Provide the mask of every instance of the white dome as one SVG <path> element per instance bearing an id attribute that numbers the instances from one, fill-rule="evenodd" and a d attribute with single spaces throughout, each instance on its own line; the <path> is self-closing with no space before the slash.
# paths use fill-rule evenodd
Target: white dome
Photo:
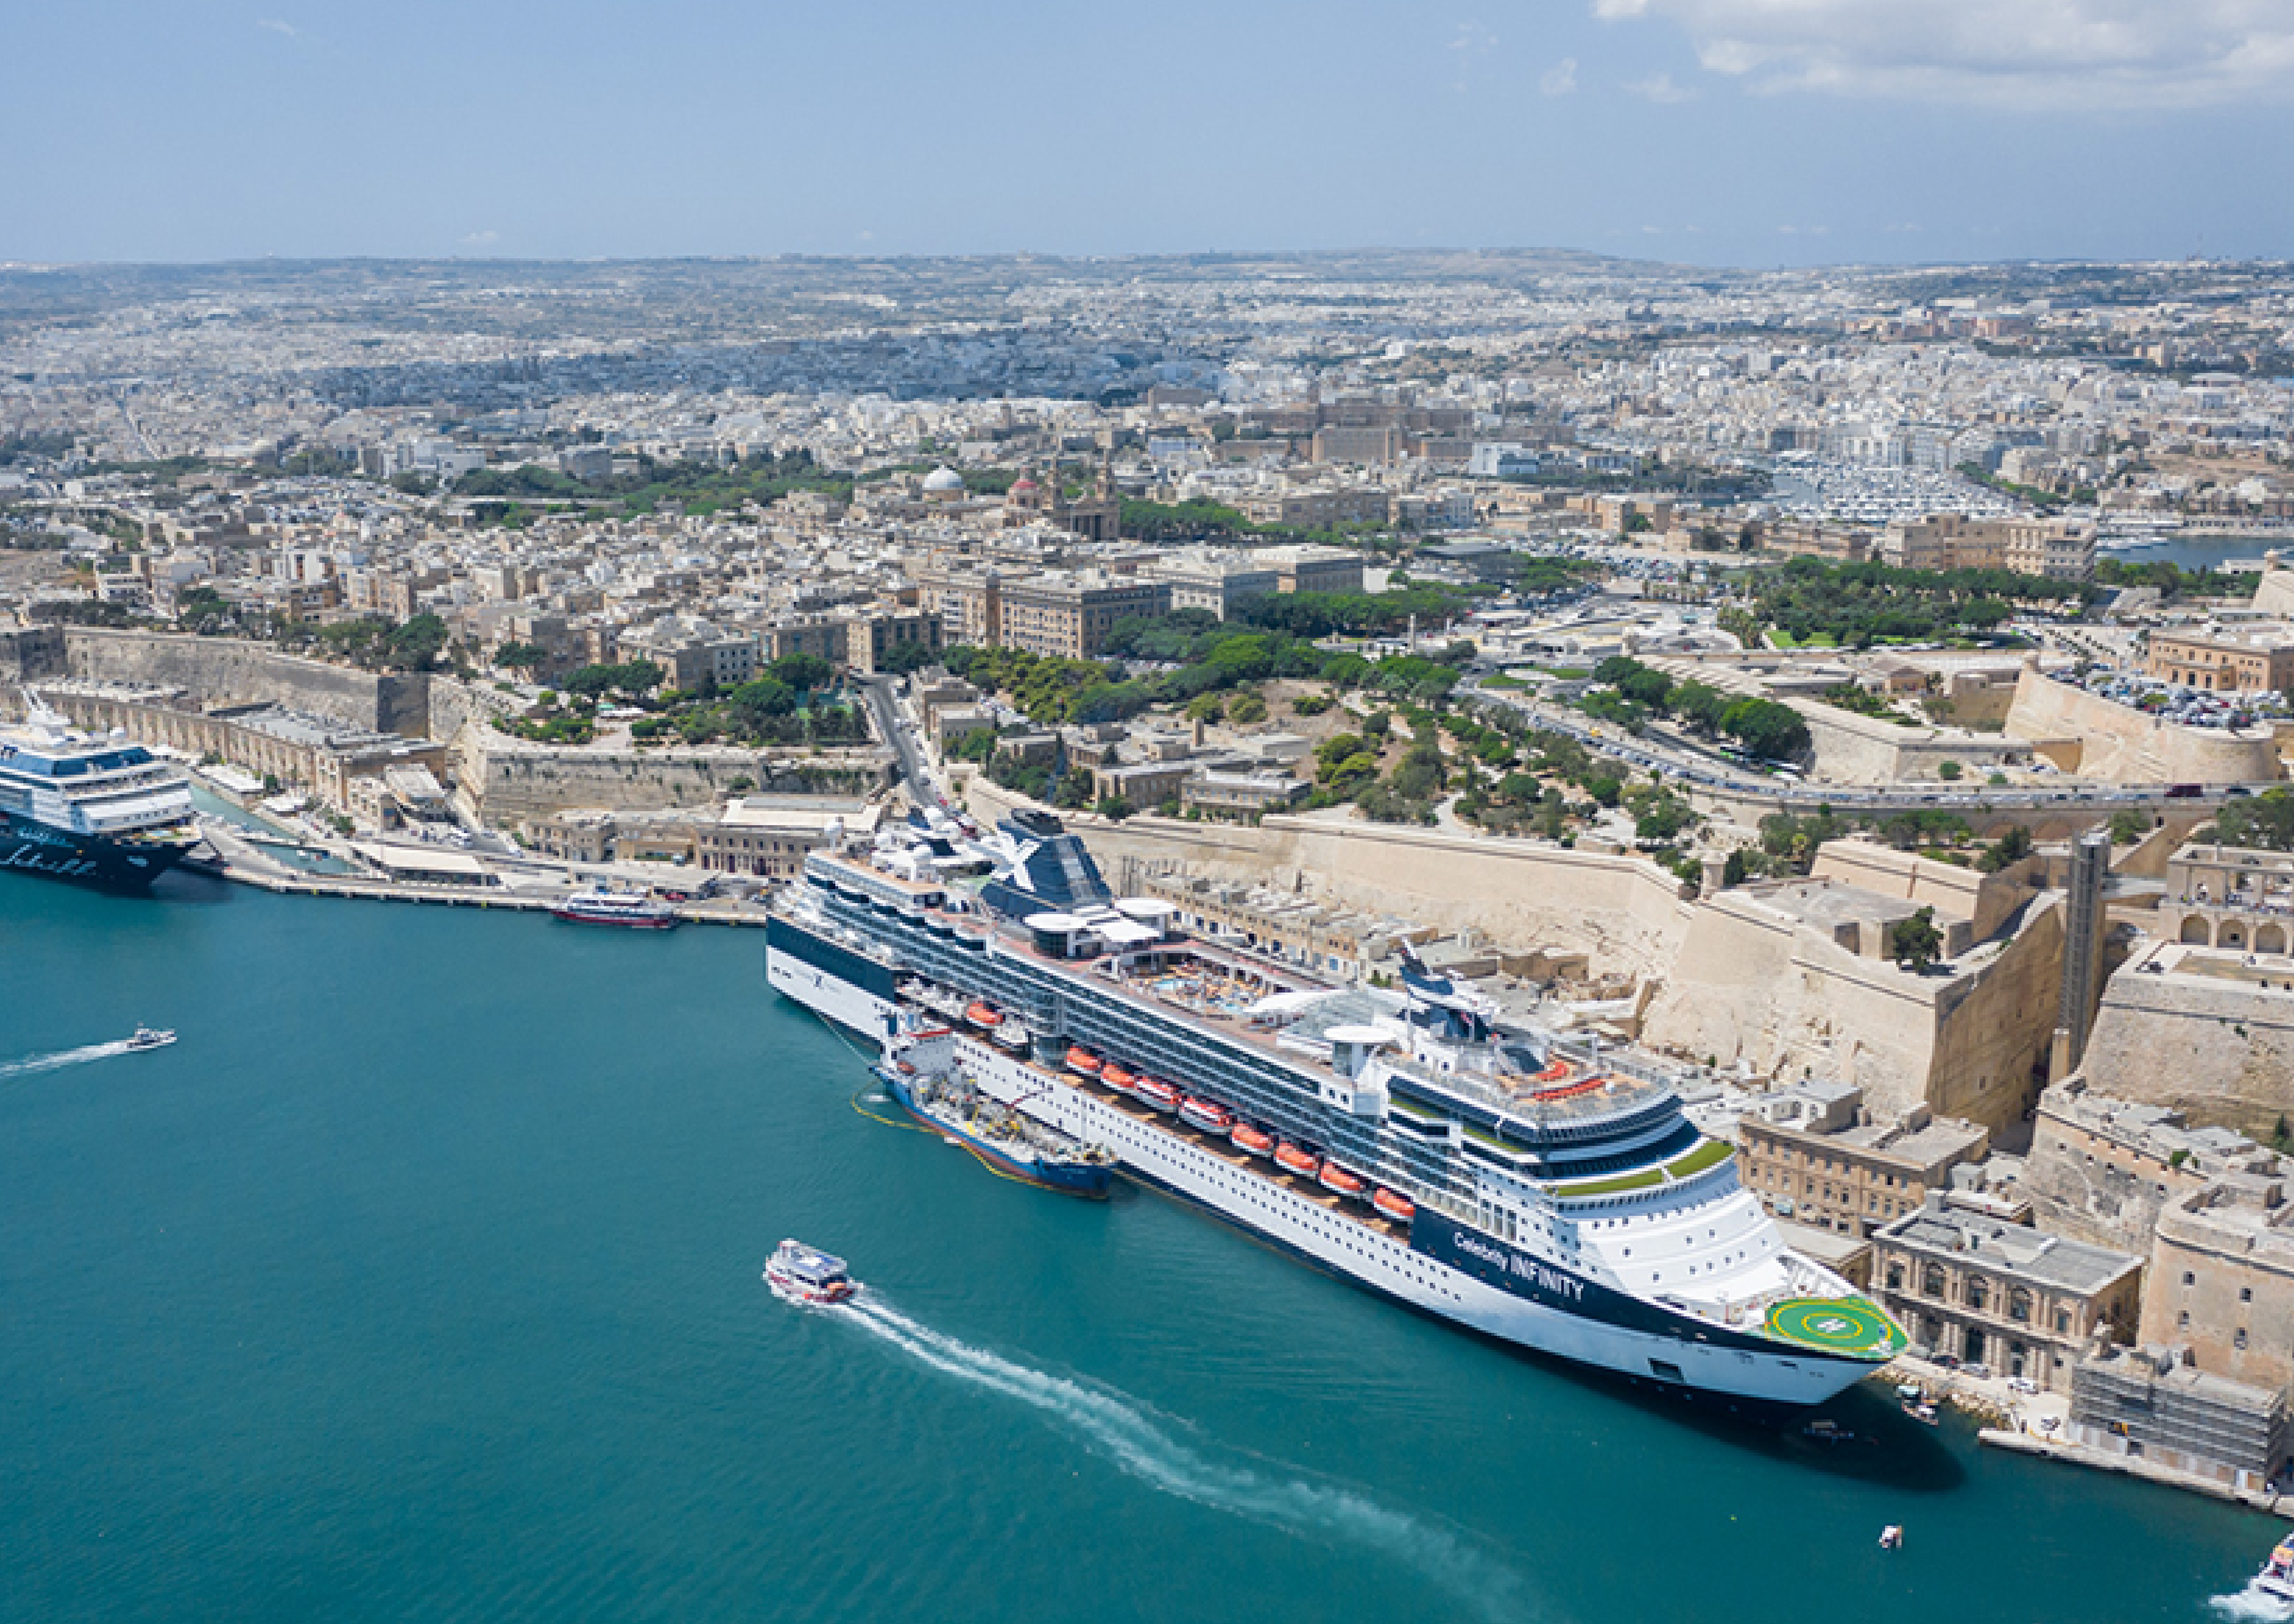
<path id="1" fill-rule="evenodd" d="M 927 475 L 923 482 L 923 491 L 931 493 L 961 491 L 964 488 L 962 475 L 950 467 L 941 466 Z"/>

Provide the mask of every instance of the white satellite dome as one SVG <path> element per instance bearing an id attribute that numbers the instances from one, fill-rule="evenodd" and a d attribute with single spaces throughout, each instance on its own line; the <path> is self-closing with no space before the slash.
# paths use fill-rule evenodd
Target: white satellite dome
<path id="1" fill-rule="evenodd" d="M 965 488 L 962 475 L 951 467 L 941 466 L 924 477 L 922 489 L 928 494 L 952 493 L 961 492 Z"/>

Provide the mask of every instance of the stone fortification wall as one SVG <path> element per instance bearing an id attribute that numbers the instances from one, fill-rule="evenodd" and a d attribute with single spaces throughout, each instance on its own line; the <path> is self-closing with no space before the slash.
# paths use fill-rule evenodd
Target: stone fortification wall
<path id="1" fill-rule="evenodd" d="M 866 798 L 888 783 L 892 767 L 889 751 L 864 750 L 801 756 L 736 749 L 621 751 L 534 745 L 471 723 L 458 733 L 453 763 L 459 791 L 475 816 L 503 828 L 571 808 L 647 811 L 705 805 L 734 792 L 733 780 L 746 777 L 756 792 Z"/>
<path id="2" fill-rule="evenodd" d="M 12 715 L 21 706 L 14 686 L 23 680 L 67 676 L 67 646 L 63 629 L 53 625 L 0 630 L 0 714 Z"/>
<path id="3" fill-rule="evenodd" d="M 2040 865 L 2031 858 L 1990 875 L 1904 852 L 1863 838 L 1828 841 L 1819 850 L 1810 871 L 1813 878 L 1832 880 L 1885 897 L 1933 907 L 1940 918 L 1968 921 L 1974 941 L 1989 940 L 2034 893 L 2031 878 Z"/>
<path id="4" fill-rule="evenodd" d="M 1314 894 L 1365 911 L 1394 914 L 1447 930 L 1478 930 L 1496 941 L 1586 952 L 1603 968 L 1653 975 L 1670 967 L 1686 927 L 1688 913 L 1676 877 L 1645 859 L 1578 852 L 1523 840 L 1503 840 L 1365 823 L 1336 823 L 1311 817 L 1271 816 L 1257 827 L 1139 816 L 1117 824 L 1088 815 L 1063 815 L 1113 879 L 1127 858 L 1154 868 L 1181 867 L 1211 877 L 1289 886 L 1303 879 Z M 975 776 L 964 791 L 973 816 L 992 820 L 1029 801 Z"/>
<path id="5" fill-rule="evenodd" d="M 381 732 L 424 737 L 429 734 L 429 678 L 415 674 L 378 674 L 287 655 L 256 644 L 237 640 L 71 627 L 66 633 L 68 676 L 126 686 L 179 689 L 200 708 L 272 702 L 349 726 Z"/>
<path id="6" fill-rule="evenodd" d="M 1826 783 L 1858 785 L 1884 785 L 1906 780 L 1936 780 L 1942 763 L 1949 760 L 1971 770 L 1986 770 L 2013 756 L 2027 755 L 2032 747 L 2010 727 L 2005 735 L 1980 735 L 1925 726 L 1908 727 L 1861 715 L 1803 697 L 1790 697 L 1785 701 L 1807 722 L 1810 735 L 1814 777 Z"/>
<path id="7" fill-rule="evenodd" d="M 2282 1116 L 2294 1116 L 2294 965 L 2270 986 L 2175 971 L 2152 973 L 2137 968 L 2145 962 L 2176 963 L 2183 954 L 2170 944 L 2157 944 L 2128 962 L 2108 982 L 2081 1065 L 2096 1092 L 2183 1109 L 2194 1123 L 2227 1126 L 2266 1141 Z"/>
<path id="8" fill-rule="evenodd" d="M 2030 740 L 2077 741 L 2076 760 L 2063 761 L 2060 745 L 2048 751 L 2051 757 L 2083 775 L 2122 783 L 2251 783 L 2276 779 L 2282 772 L 2275 740 L 2266 734 L 2240 735 L 2176 726 L 2026 669 L 2020 678 L 2007 721 L 2008 733 Z"/>
<path id="9" fill-rule="evenodd" d="M 1952 975 L 1917 976 L 1886 962 L 1863 958 L 1750 894 L 1727 891 L 1697 905 L 1677 960 L 1652 1003 L 1643 1032 L 1645 1042 L 1701 1060 L 1746 1063 L 1756 1075 L 1810 1075 L 1858 1084 L 1875 1116 L 1897 1116 L 1919 1105 L 2000 1130 L 2018 1120 L 2030 1095 L 2033 1063 L 2046 1052 L 2060 984 L 2060 909 L 2046 905 L 2026 915 L 2012 940 L 1981 950 Z"/>

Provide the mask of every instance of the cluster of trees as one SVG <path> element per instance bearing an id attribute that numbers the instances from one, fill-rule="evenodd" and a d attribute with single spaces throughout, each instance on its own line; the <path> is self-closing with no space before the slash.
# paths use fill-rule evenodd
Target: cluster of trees
<path id="1" fill-rule="evenodd" d="M 2188 571 L 2169 561 L 2137 562 L 2103 556 L 2095 562 L 2093 578 L 2098 586 L 2108 588 L 2153 588 L 2168 599 L 2211 597 L 2252 597 L 2259 582 L 2259 574 L 2251 572 L 2226 572 L 2207 569 Z"/>
<path id="2" fill-rule="evenodd" d="M 594 702 L 611 694 L 632 703 L 644 702 L 659 686 L 667 673 L 656 662 L 642 660 L 610 664 L 589 664 L 570 672 L 558 686 L 564 692 Z M 508 659 L 509 650 L 503 650 L 503 664 L 517 663 Z"/>
<path id="3" fill-rule="evenodd" d="M 1667 715 L 1689 730 L 1708 736 L 1732 738 L 1754 757 L 1784 761 L 1803 756 L 1811 744 L 1806 723 L 1792 707 L 1767 698 L 1733 696 L 1708 684 L 1692 680 L 1680 683 L 1626 655 L 1605 658 L 1594 670 L 1593 678 L 1613 692 L 1590 691 L 1580 705 L 1587 713 L 1636 731 L 1651 714 Z"/>
<path id="4" fill-rule="evenodd" d="M 1176 503 L 1161 503 L 1125 498 L 1119 502 L 1119 526 L 1124 537 L 1159 541 L 1249 539 L 1276 543 L 1307 543 L 1362 547 L 1389 536 L 1389 526 L 1372 524 L 1350 524 L 1324 528 L 1256 524 L 1236 508 L 1208 499 L 1197 498 Z"/>
<path id="5" fill-rule="evenodd" d="M 589 483 L 538 464 L 473 470 L 456 482 L 459 493 L 469 497 L 506 499 L 517 512 L 525 513 L 523 503 L 538 499 L 605 504 L 626 517 L 649 514 L 669 507 L 696 516 L 754 502 L 766 505 L 797 490 L 819 490 L 849 499 L 852 488 L 851 476 L 818 468 L 807 450 L 799 448 L 785 455 L 751 458 L 734 464 L 664 463 L 639 455 L 634 473 Z"/>
<path id="6" fill-rule="evenodd" d="M 2230 800 L 2223 808 L 2216 818 L 2216 838 L 2223 843 L 2282 851 L 2294 850 L 2294 792 L 2278 786 L 2254 797 Z"/>
<path id="7" fill-rule="evenodd" d="M 942 652 L 940 658 L 950 671 L 987 691 L 1005 694 L 1013 705 L 1039 726 L 1120 720 L 1145 710 L 1155 700 L 1148 684 L 1128 679 L 1119 670 L 1096 662 L 1037 655 L 1013 648 L 959 646 Z"/>
<path id="8" fill-rule="evenodd" d="M 383 617 L 364 617 L 317 628 L 311 640 L 324 652 L 347 659 L 367 669 L 415 671 L 435 670 L 450 640 L 450 630 L 441 616 L 426 612 L 397 624 Z"/>
<path id="9" fill-rule="evenodd" d="M 1750 581 L 1753 620 L 1797 642 L 1826 641 L 1862 649 L 1880 641 L 1938 641 L 1990 634 L 2021 605 L 2056 607 L 2090 604 L 2098 595 L 2095 587 L 1996 570 L 1917 571 L 1874 563 L 1836 564 L 1815 558 L 1795 558 L 1778 567 L 1756 572 Z"/>

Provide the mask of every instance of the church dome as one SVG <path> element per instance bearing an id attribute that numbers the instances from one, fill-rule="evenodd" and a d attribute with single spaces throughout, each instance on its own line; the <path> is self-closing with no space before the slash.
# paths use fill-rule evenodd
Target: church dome
<path id="1" fill-rule="evenodd" d="M 923 483 L 923 490 L 927 494 L 953 494 L 962 492 L 964 488 L 964 477 L 953 469 L 943 465 L 926 475 Z"/>

